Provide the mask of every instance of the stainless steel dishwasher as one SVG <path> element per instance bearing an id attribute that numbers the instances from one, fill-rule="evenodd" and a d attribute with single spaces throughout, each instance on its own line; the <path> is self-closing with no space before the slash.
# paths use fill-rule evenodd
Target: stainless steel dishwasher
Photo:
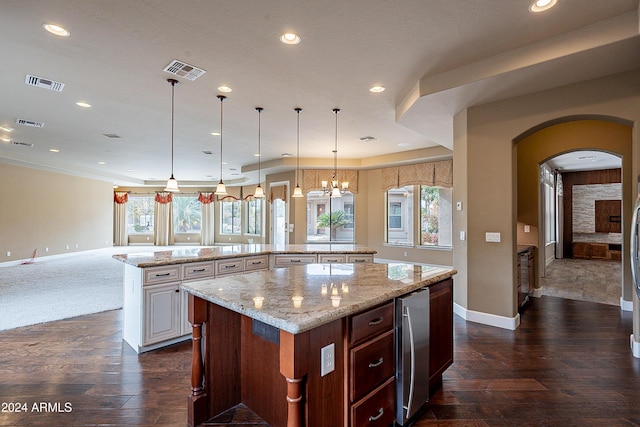
<path id="1" fill-rule="evenodd" d="M 396 373 L 396 422 L 400 425 L 407 424 L 416 413 L 429 398 L 429 289 L 425 288 L 396 299 L 395 309 L 396 347 L 397 366 Z"/>

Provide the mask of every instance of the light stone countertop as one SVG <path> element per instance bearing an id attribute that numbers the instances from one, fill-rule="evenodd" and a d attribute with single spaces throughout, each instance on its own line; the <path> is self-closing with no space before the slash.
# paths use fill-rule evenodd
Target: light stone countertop
<path id="1" fill-rule="evenodd" d="M 418 289 L 434 284 L 457 274 L 455 269 L 447 267 L 391 263 L 387 264 L 367 263 L 363 264 L 314 264 L 290 267 L 183 283 L 182 289 L 210 302 L 294 334 L 300 333 L 349 315 L 357 313 Z M 294 298 L 300 298 L 300 308 L 295 307 Z"/>
<path id="2" fill-rule="evenodd" d="M 112 255 L 114 259 L 141 268 L 205 261 L 268 254 L 320 254 L 337 253 L 360 254 L 376 254 L 375 250 L 362 245 L 344 244 L 308 244 L 286 245 L 252 244 L 238 244 L 236 245 L 229 245 L 205 247 L 179 247 L 170 250 L 148 251 L 137 253 Z"/>

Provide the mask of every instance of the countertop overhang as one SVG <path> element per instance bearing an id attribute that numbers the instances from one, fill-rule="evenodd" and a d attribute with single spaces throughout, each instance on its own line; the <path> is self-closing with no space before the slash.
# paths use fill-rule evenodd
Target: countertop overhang
<path id="1" fill-rule="evenodd" d="M 180 248 L 158 251 L 146 251 L 138 253 L 113 255 L 113 259 L 141 268 L 215 260 L 221 259 L 259 255 L 282 254 L 327 254 L 332 253 L 373 254 L 377 251 L 365 246 L 348 244 L 308 244 L 286 245 L 254 244 L 239 244 L 237 245 L 229 245 L 205 247 Z"/>
<path id="2" fill-rule="evenodd" d="M 182 283 L 182 289 L 200 298 L 293 334 L 298 334 L 346 316 L 357 313 L 411 292 L 447 279 L 456 274 L 456 270 L 449 267 L 392 263 L 368 263 L 364 264 L 312 264 L 217 278 Z"/>

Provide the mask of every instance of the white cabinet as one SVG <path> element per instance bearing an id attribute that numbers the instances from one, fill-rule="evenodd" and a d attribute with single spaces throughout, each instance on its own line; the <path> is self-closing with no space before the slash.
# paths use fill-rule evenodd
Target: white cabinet
<path id="1" fill-rule="evenodd" d="M 272 256 L 272 265 L 275 267 L 285 267 L 294 265 L 309 264 L 317 262 L 317 258 L 315 254 L 295 254 L 291 255 L 277 254 Z"/>
<path id="2" fill-rule="evenodd" d="M 179 283 L 173 283 L 171 284 L 165 284 L 145 286 L 143 291 L 144 297 L 144 336 L 143 345 L 147 346 L 155 343 L 175 338 L 181 335 L 182 311 Z"/>
<path id="3" fill-rule="evenodd" d="M 318 262 L 321 263 L 344 263 L 346 262 L 346 258 L 345 254 L 319 254 L 318 257 Z"/>
<path id="4" fill-rule="evenodd" d="M 349 263 L 372 263 L 374 258 L 372 254 L 346 254 L 346 262 Z"/>

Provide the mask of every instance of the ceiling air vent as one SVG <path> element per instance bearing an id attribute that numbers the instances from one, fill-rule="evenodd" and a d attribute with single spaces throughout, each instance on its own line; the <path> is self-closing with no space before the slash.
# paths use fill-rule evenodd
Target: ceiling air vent
<path id="1" fill-rule="evenodd" d="M 12 141 L 12 145 L 27 147 L 32 147 L 35 145 L 33 144 L 27 143 L 15 141 Z"/>
<path id="2" fill-rule="evenodd" d="M 63 83 L 27 74 L 25 80 L 25 84 L 55 91 L 60 92 L 64 89 L 65 84 Z"/>
<path id="3" fill-rule="evenodd" d="M 212 151 L 208 151 L 207 149 L 207 151 L 203 151 L 203 153 L 207 155 L 211 155 L 213 154 Z"/>
<path id="4" fill-rule="evenodd" d="M 107 133 L 105 134 L 102 135 L 108 138 L 115 139 L 121 138 L 122 137 L 118 135 L 113 133 Z"/>
<path id="5" fill-rule="evenodd" d="M 367 142 L 378 140 L 378 139 L 372 136 L 364 136 L 359 138 L 360 141 Z"/>
<path id="6" fill-rule="evenodd" d="M 163 70 L 164 71 L 177 76 L 186 78 L 187 79 L 193 81 L 205 73 L 206 71 L 178 60 L 173 60 L 170 64 L 166 66 Z"/>
<path id="7" fill-rule="evenodd" d="M 44 127 L 45 123 L 30 120 L 22 119 L 17 119 L 16 122 L 17 124 L 25 126 L 41 128 Z"/>

